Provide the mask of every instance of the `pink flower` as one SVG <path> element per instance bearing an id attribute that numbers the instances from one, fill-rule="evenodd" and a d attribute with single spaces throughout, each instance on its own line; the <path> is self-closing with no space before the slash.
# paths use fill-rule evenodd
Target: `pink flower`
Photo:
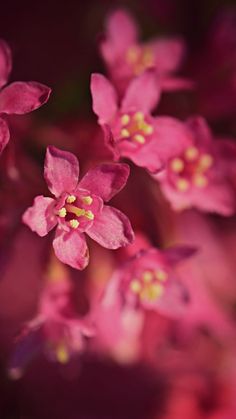
<path id="1" fill-rule="evenodd" d="M 7 44 L 2 40 L 0 40 L 0 113 L 1 116 L 7 115 L 18 114 L 18 115 L 28 113 L 38 108 L 47 102 L 51 92 L 50 88 L 42 84 L 33 81 L 27 82 L 14 82 L 6 86 L 7 81 L 12 68 L 12 61 L 11 52 Z M 0 154 L 7 144 L 10 136 L 7 123 L 4 118 L 0 117 Z"/>
<path id="2" fill-rule="evenodd" d="M 115 90 L 111 83 L 102 74 L 93 74 L 91 81 L 91 89 L 93 101 L 93 109 L 98 118 L 99 124 L 104 128 L 107 145 L 112 149 L 117 159 L 120 156 L 128 157 L 137 165 L 146 168 L 152 172 L 159 170 L 171 156 L 174 156 L 182 150 L 186 145 L 186 140 L 183 129 L 183 125 L 176 119 L 169 117 L 152 117 L 150 113 L 157 105 L 160 95 L 160 89 L 153 72 L 148 71 L 133 80 L 128 87 L 119 109 L 117 95 Z"/>
<path id="3" fill-rule="evenodd" d="M 163 88 L 167 90 L 175 90 L 191 86 L 189 82 L 178 78 L 172 77 L 172 73 L 178 70 L 185 54 L 185 46 L 182 38 L 155 38 L 145 43 L 141 43 L 138 38 L 138 29 L 136 23 L 130 14 L 123 10 L 117 10 L 110 15 L 106 23 L 105 39 L 100 46 L 100 50 L 103 58 L 108 68 L 110 76 L 120 92 L 124 92 L 129 82 L 136 76 L 140 75 L 149 69 L 154 69 L 156 75 L 160 81 Z"/>
<path id="4" fill-rule="evenodd" d="M 120 211 L 103 203 L 108 201 L 125 186 L 129 173 L 129 166 L 125 164 L 102 164 L 91 170 L 78 183 L 79 171 L 79 165 L 75 156 L 71 153 L 49 146 L 46 154 L 44 174 L 49 189 L 55 198 L 39 196 L 35 198 L 33 206 L 27 209 L 23 216 L 23 221 L 40 236 L 44 236 L 57 225 L 56 236 L 53 242 L 53 247 L 58 258 L 63 262 L 77 269 L 83 269 L 88 265 L 89 255 L 84 233 L 104 247 L 111 249 L 116 249 L 133 241 L 133 232 L 128 218 Z"/>
<path id="5" fill-rule="evenodd" d="M 180 314 L 189 298 L 186 290 L 181 283 L 175 271 L 175 267 L 178 263 L 192 255 L 195 251 L 195 249 L 182 246 L 161 251 L 155 248 L 151 248 L 141 251 L 123 265 L 114 275 L 105 294 L 105 299 L 111 299 L 110 295 L 117 293 L 125 305 L 132 308 L 139 308 L 155 310 L 163 314 L 173 316 Z"/>
<path id="6" fill-rule="evenodd" d="M 170 159 L 165 170 L 154 177 L 160 181 L 161 189 L 175 210 L 181 210 L 187 208 L 194 207 L 200 210 L 210 212 L 215 212 L 227 216 L 232 215 L 235 211 L 235 191 L 230 178 L 234 169 L 235 161 L 232 157 L 232 150 L 236 151 L 234 144 L 227 141 L 213 139 L 210 131 L 204 119 L 196 117 L 187 121 L 186 126 L 186 136 L 189 140 L 189 144 L 184 152 Z M 229 154 L 231 148 L 231 159 Z"/>

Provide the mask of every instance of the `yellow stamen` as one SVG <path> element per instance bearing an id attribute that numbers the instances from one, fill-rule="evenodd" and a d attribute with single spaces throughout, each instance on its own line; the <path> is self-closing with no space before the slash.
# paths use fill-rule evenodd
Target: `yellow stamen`
<path id="1" fill-rule="evenodd" d="M 138 294 L 141 290 L 141 285 L 139 281 L 135 279 L 131 281 L 130 286 L 131 291 Z"/>
<path id="2" fill-rule="evenodd" d="M 125 115 L 122 115 L 121 119 L 121 123 L 123 126 L 127 125 L 130 121 L 130 116 L 127 114 L 123 114 Z"/>
<path id="3" fill-rule="evenodd" d="M 90 220 L 93 220 L 94 219 L 94 215 L 92 211 L 88 210 L 90 211 L 86 211 L 85 216 L 87 218 Z"/>
<path id="4" fill-rule="evenodd" d="M 143 127 L 143 129 L 144 133 L 148 135 L 151 135 L 152 134 L 154 130 L 152 126 L 147 124 Z"/>
<path id="5" fill-rule="evenodd" d="M 62 218 L 64 218 L 65 217 L 67 213 L 66 208 L 62 207 L 64 208 L 61 208 L 58 212 L 58 216 Z"/>
<path id="6" fill-rule="evenodd" d="M 203 169 L 207 169 L 212 166 L 213 162 L 213 157 L 209 154 L 203 154 L 200 159 L 200 162 L 199 163 L 201 168 Z"/>
<path id="7" fill-rule="evenodd" d="M 141 112 L 136 112 L 133 117 L 135 121 L 143 121 L 144 119 L 144 114 Z"/>
<path id="8" fill-rule="evenodd" d="M 154 301 L 160 297 L 163 294 L 164 290 L 163 286 L 159 284 L 153 284 L 153 285 L 146 287 L 141 291 L 140 296 L 141 300 L 145 300 Z"/>
<path id="9" fill-rule="evenodd" d="M 69 223 L 71 228 L 76 229 L 77 229 L 79 225 L 79 221 L 75 219 L 71 219 Z"/>
<path id="10" fill-rule="evenodd" d="M 181 191 L 186 191 L 189 187 L 190 186 L 188 181 L 185 179 L 181 178 L 177 180 L 177 185 L 176 183 L 177 188 Z"/>
<path id="11" fill-rule="evenodd" d="M 162 282 L 166 281 L 167 277 L 168 277 L 167 273 L 163 270 L 160 269 L 156 271 L 155 274 L 156 278 L 160 281 L 164 281 Z"/>
<path id="12" fill-rule="evenodd" d="M 145 66 L 149 66 L 153 64 L 154 60 L 154 56 L 152 50 L 150 49 L 145 49 L 143 53 L 143 62 Z"/>
<path id="13" fill-rule="evenodd" d="M 142 276 L 143 280 L 143 281 L 147 283 L 152 281 L 153 275 L 151 271 L 145 271 Z"/>
<path id="14" fill-rule="evenodd" d="M 195 160 L 198 156 L 199 152 L 197 148 L 195 147 L 190 147 L 186 149 L 185 154 L 186 159 L 190 161 Z"/>
<path id="15" fill-rule="evenodd" d="M 78 217 L 84 216 L 86 212 L 85 210 L 77 207 L 73 205 L 68 204 L 67 206 L 66 204 L 66 207 L 67 211 L 74 214 Z"/>
<path id="16" fill-rule="evenodd" d="M 171 162 L 170 165 L 171 169 L 175 172 L 177 173 L 181 172 L 184 168 L 184 163 L 182 159 L 178 158 L 174 158 Z"/>
<path id="17" fill-rule="evenodd" d="M 67 363 L 69 359 L 69 355 L 67 350 L 65 346 L 66 345 L 61 344 L 60 346 L 59 344 L 56 350 L 56 352 L 57 360 L 61 363 Z"/>
<path id="18" fill-rule="evenodd" d="M 76 201 L 76 197 L 73 195 L 71 195 L 67 197 L 66 202 L 70 204 Z"/>
<path id="19" fill-rule="evenodd" d="M 136 47 L 133 47 L 129 48 L 129 49 L 127 53 L 127 60 L 132 63 L 136 61 L 138 56 L 138 51 Z"/>
<path id="20" fill-rule="evenodd" d="M 93 198 L 90 196 L 84 196 L 82 199 L 83 203 L 87 205 L 91 205 L 93 201 Z"/>
<path id="21" fill-rule="evenodd" d="M 124 128 L 121 130 L 121 135 L 123 138 L 127 138 L 130 137 L 130 134 L 128 130 Z"/>
<path id="22" fill-rule="evenodd" d="M 196 174 L 194 177 L 193 181 L 194 185 L 200 188 L 202 188 L 206 186 L 207 186 L 208 182 L 207 178 L 203 175 L 199 174 Z"/>
<path id="23" fill-rule="evenodd" d="M 144 144 L 145 143 L 145 139 L 144 136 L 140 135 L 141 134 L 137 134 L 133 137 L 135 141 L 141 144 Z"/>

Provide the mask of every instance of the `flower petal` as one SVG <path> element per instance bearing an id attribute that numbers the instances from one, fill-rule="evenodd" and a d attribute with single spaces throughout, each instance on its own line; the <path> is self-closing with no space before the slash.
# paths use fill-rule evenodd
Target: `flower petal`
<path id="1" fill-rule="evenodd" d="M 33 206 L 28 208 L 23 215 L 22 219 L 24 223 L 30 227 L 32 231 L 36 232 L 40 236 L 42 237 L 48 234 L 49 231 L 52 230 L 57 223 L 57 219 L 53 212 L 53 206 L 55 202 L 52 198 L 40 196 L 37 196 L 34 200 Z"/>
<path id="2" fill-rule="evenodd" d="M 88 265 L 89 259 L 89 254 L 86 242 L 84 235 L 74 231 L 67 232 L 58 227 L 56 233 L 55 240 L 54 238 L 53 244 L 54 250 L 56 255 L 60 261 L 76 269 L 82 270 Z"/>
<path id="3" fill-rule="evenodd" d="M 45 161 L 44 172 L 44 176 L 46 181 L 48 185 L 49 190 L 56 196 L 60 196 L 64 192 L 72 192 L 76 187 L 78 183 L 79 171 L 79 164 L 77 159 L 75 155 L 69 152 L 61 150 L 53 146 L 49 146 L 47 149 Z"/>
<path id="4" fill-rule="evenodd" d="M 122 189 L 125 185 L 127 181 L 129 174 L 130 170 L 128 164 L 111 164 L 102 164 L 90 170 L 83 178 L 79 184 L 79 188 L 83 188 L 100 197 L 105 201 L 108 201 Z"/>
<path id="5" fill-rule="evenodd" d="M 93 105 L 93 112 L 97 115 L 99 119 L 99 123 L 103 124 L 108 122 L 112 120 L 117 111 L 117 96 L 114 88 L 107 78 L 100 74 L 94 73 L 91 77 L 91 90 Z"/>
<path id="6" fill-rule="evenodd" d="M 87 234 L 94 240 L 104 247 L 110 249 L 116 249 L 123 246 L 127 245 L 134 241 L 134 234 L 129 220 L 122 212 L 115 208 L 108 206 L 104 206 L 102 211 L 95 219 L 93 224 L 91 228 L 87 230 Z"/>
<path id="7" fill-rule="evenodd" d="M 159 100 L 161 91 L 160 88 L 160 84 L 154 72 L 150 70 L 145 72 L 141 76 L 137 77 L 129 84 L 122 102 L 122 111 L 133 111 L 137 110 L 145 113 L 149 113 L 157 104 Z"/>
<path id="8" fill-rule="evenodd" d="M 197 145 L 200 146 L 207 147 L 211 147 L 212 143 L 212 135 L 209 126 L 208 126 L 206 121 L 203 117 L 199 116 L 195 116 L 188 119 L 186 124 L 192 133 Z"/>
<path id="9" fill-rule="evenodd" d="M 7 123 L 6 122 L 4 119 L 0 118 L 0 155 L 8 143 L 9 141 L 10 135 Z"/>
<path id="10" fill-rule="evenodd" d="M 40 107 L 47 102 L 51 92 L 50 88 L 42 84 L 35 82 L 14 82 L 9 85 L 3 89 L 0 93 L 0 112 L 8 114 L 23 114 L 28 113 Z"/>
<path id="11" fill-rule="evenodd" d="M 9 74 L 11 72 L 12 66 L 12 60 L 11 51 L 8 45 L 5 41 L 1 40 L 0 41 L 0 87 L 4 86 L 7 83 Z"/>
<path id="12" fill-rule="evenodd" d="M 164 250 L 163 253 L 167 261 L 170 265 L 174 266 L 183 260 L 193 256 L 197 251 L 197 248 L 192 246 L 187 246 L 179 245 Z"/>
<path id="13" fill-rule="evenodd" d="M 179 38 L 160 38 L 155 41 L 153 41 L 147 44 L 152 49 L 155 56 L 155 65 L 157 69 L 160 74 L 176 71 L 180 65 L 184 57 L 186 48 L 185 44 L 183 40 Z"/>

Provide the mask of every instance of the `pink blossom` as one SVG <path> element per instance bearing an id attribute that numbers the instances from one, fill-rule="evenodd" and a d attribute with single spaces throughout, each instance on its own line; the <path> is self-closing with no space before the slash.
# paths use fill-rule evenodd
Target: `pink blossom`
<path id="1" fill-rule="evenodd" d="M 49 146 L 46 154 L 44 174 L 49 190 L 56 198 L 39 196 L 35 198 L 33 206 L 27 209 L 23 216 L 23 221 L 40 236 L 44 236 L 57 225 L 56 235 L 53 244 L 54 250 L 58 258 L 64 263 L 78 269 L 83 269 L 88 265 L 89 255 L 84 233 L 104 247 L 111 249 L 116 249 L 133 241 L 133 232 L 128 218 L 117 209 L 102 203 L 108 201 L 125 186 L 129 173 L 129 166 L 125 164 L 102 164 L 92 169 L 78 183 L 79 171 L 78 159 L 71 153 Z"/>
<path id="2" fill-rule="evenodd" d="M 231 179 L 235 161 L 232 157 L 232 152 L 234 149 L 234 158 L 236 150 L 234 144 L 223 140 L 214 140 L 205 120 L 199 117 L 195 117 L 188 120 L 185 126 L 186 130 L 185 136 L 189 139 L 189 143 L 184 152 L 169 160 L 165 170 L 154 176 L 160 183 L 161 189 L 175 210 L 181 210 L 187 208 L 194 207 L 202 211 L 211 212 L 215 212 L 227 216 L 232 215 L 235 211 L 235 191 Z"/>
<path id="3" fill-rule="evenodd" d="M 108 286 L 105 296 L 106 300 L 112 298 L 111 296 L 117 293 L 124 304 L 129 307 L 139 309 L 139 308 L 155 310 L 163 314 L 173 316 L 180 314 L 183 310 L 189 297 L 187 291 L 183 286 L 175 271 L 175 267 L 178 263 L 192 255 L 195 251 L 195 249 L 182 246 L 177 247 L 161 251 L 155 248 L 151 248 L 141 251 L 131 258 L 115 273 Z"/>
<path id="4" fill-rule="evenodd" d="M 139 41 L 138 27 L 132 16 L 126 10 L 117 10 L 108 17 L 105 30 L 105 40 L 102 41 L 100 47 L 101 54 L 108 68 L 111 78 L 119 90 L 123 93 L 130 81 L 136 76 L 140 75 L 149 69 L 153 69 L 163 88 L 167 90 L 173 90 L 190 87 L 190 82 L 179 78 L 173 77 L 172 74 L 178 70 L 185 54 L 185 45 L 183 41 L 180 37 L 166 38 L 167 37 L 154 38 L 147 42 L 143 43 Z"/>
<path id="5" fill-rule="evenodd" d="M 98 117 L 98 121 L 105 131 L 105 139 L 109 148 L 113 150 L 115 158 L 119 158 L 121 156 L 130 158 L 133 162 L 139 166 L 144 167 L 153 172 L 160 170 L 169 158 L 182 151 L 186 144 L 182 123 L 174 118 L 168 117 L 155 117 L 151 116 L 151 112 L 158 103 L 160 95 L 160 88 L 153 71 L 148 71 L 143 74 L 132 81 L 129 85 L 119 107 L 117 94 L 112 84 L 102 74 L 93 74 L 91 81 L 91 89 L 93 101 L 93 110 Z"/>
<path id="6" fill-rule="evenodd" d="M 51 92 L 50 88 L 40 83 L 32 81 L 28 82 L 13 82 L 6 86 L 7 81 L 12 68 L 12 58 L 10 49 L 6 42 L 0 39 L 0 114 L 1 115 L 0 122 L 0 153 L 1 153 L 9 141 L 10 135 L 7 122 L 5 120 L 5 115 L 10 115 L 15 114 L 19 115 L 31 112 L 40 107 L 47 102 Z"/>

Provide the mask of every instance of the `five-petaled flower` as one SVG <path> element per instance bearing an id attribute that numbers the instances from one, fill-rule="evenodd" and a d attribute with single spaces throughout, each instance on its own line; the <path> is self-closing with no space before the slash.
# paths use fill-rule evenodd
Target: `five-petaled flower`
<path id="1" fill-rule="evenodd" d="M 129 82 L 136 76 L 140 75 L 148 69 L 153 69 L 163 88 L 167 90 L 174 90 L 184 88 L 189 88 L 192 84 L 188 81 L 171 75 L 178 70 L 185 54 L 185 45 L 183 41 L 180 37 L 168 38 L 155 38 L 145 43 L 141 43 L 138 38 L 138 29 L 136 23 L 130 14 L 123 10 L 117 10 L 110 15 L 106 24 L 105 40 L 101 41 L 100 48 L 102 56 L 107 66 L 111 78 L 120 92 L 124 92 Z"/>
<path id="2" fill-rule="evenodd" d="M 176 270 L 176 266 L 187 258 L 192 256 L 196 252 L 196 248 L 185 246 L 178 246 L 161 251 L 156 248 L 150 248 L 140 251 L 130 259 L 114 273 L 104 295 L 104 299 L 108 301 L 112 299 L 115 294 L 126 307 L 138 309 L 151 309 L 167 315 L 177 315 L 181 313 L 189 299 L 188 292 L 182 283 Z"/>
<path id="3" fill-rule="evenodd" d="M 13 82 L 6 86 L 12 66 L 12 61 L 11 52 L 7 44 L 2 40 L 0 40 L 0 117 L 0 154 L 3 150 L 9 141 L 10 136 L 7 123 L 4 118 L 5 115 L 17 114 L 18 115 L 28 113 L 38 108 L 47 102 L 51 92 L 50 88 L 40 83 L 32 81 L 28 82 Z"/>
<path id="4" fill-rule="evenodd" d="M 130 158 L 137 165 L 143 167 L 154 173 L 164 167 L 167 160 L 182 151 L 186 144 L 186 136 L 184 135 L 183 124 L 176 119 L 171 117 L 153 117 L 150 112 L 154 109 L 158 102 L 160 97 L 160 88 L 153 71 L 148 71 L 143 74 L 132 81 L 129 85 L 119 107 L 117 94 L 112 84 L 102 74 L 93 74 L 91 81 L 91 89 L 93 101 L 93 110 L 98 117 L 98 121 L 105 131 L 105 139 L 107 146 L 111 148 L 116 159 L 122 156 Z"/>
<path id="5" fill-rule="evenodd" d="M 189 137 L 189 143 L 184 152 L 169 160 L 165 170 L 154 176 L 160 183 L 161 189 L 175 210 L 180 210 L 192 207 L 208 212 L 215 212 L 227 216 L 232 215 L 236 210 L 235 190 L 231 179 L 235 162 L 236 149 L 233 142 L 213 139 L 212 135 L 204 119 L 200 117 L 193 117 L 186 122 L 186 138 Z"/>
<path id="6" fill-rule="evenodd" d="M 78 159 L 71 153 L 49 146 L 46 153 L 44 175 L 49 189 L 55 198 L 39 196 L 35 198 L 33 206 L 27 209 L 23 216 L 24 223 L 41 236 L 44 236 L 57 225 L 56 236 L 53 242 L 54 251 L 61 261 L 77 269 L 83 269 L 87 266 L 89 258 L 88 250 L 84 234 L 85 233 L 101 245 L 109 249 L 116 249 L 133 241 L 134 234 L 128 218 L 119 210 L 103 203 L 108 201 L 125 186 L 129 173 L 129 166 L 125 164 L 102 164 L 92 169 L 78 183 L 79 171 Z"/>

